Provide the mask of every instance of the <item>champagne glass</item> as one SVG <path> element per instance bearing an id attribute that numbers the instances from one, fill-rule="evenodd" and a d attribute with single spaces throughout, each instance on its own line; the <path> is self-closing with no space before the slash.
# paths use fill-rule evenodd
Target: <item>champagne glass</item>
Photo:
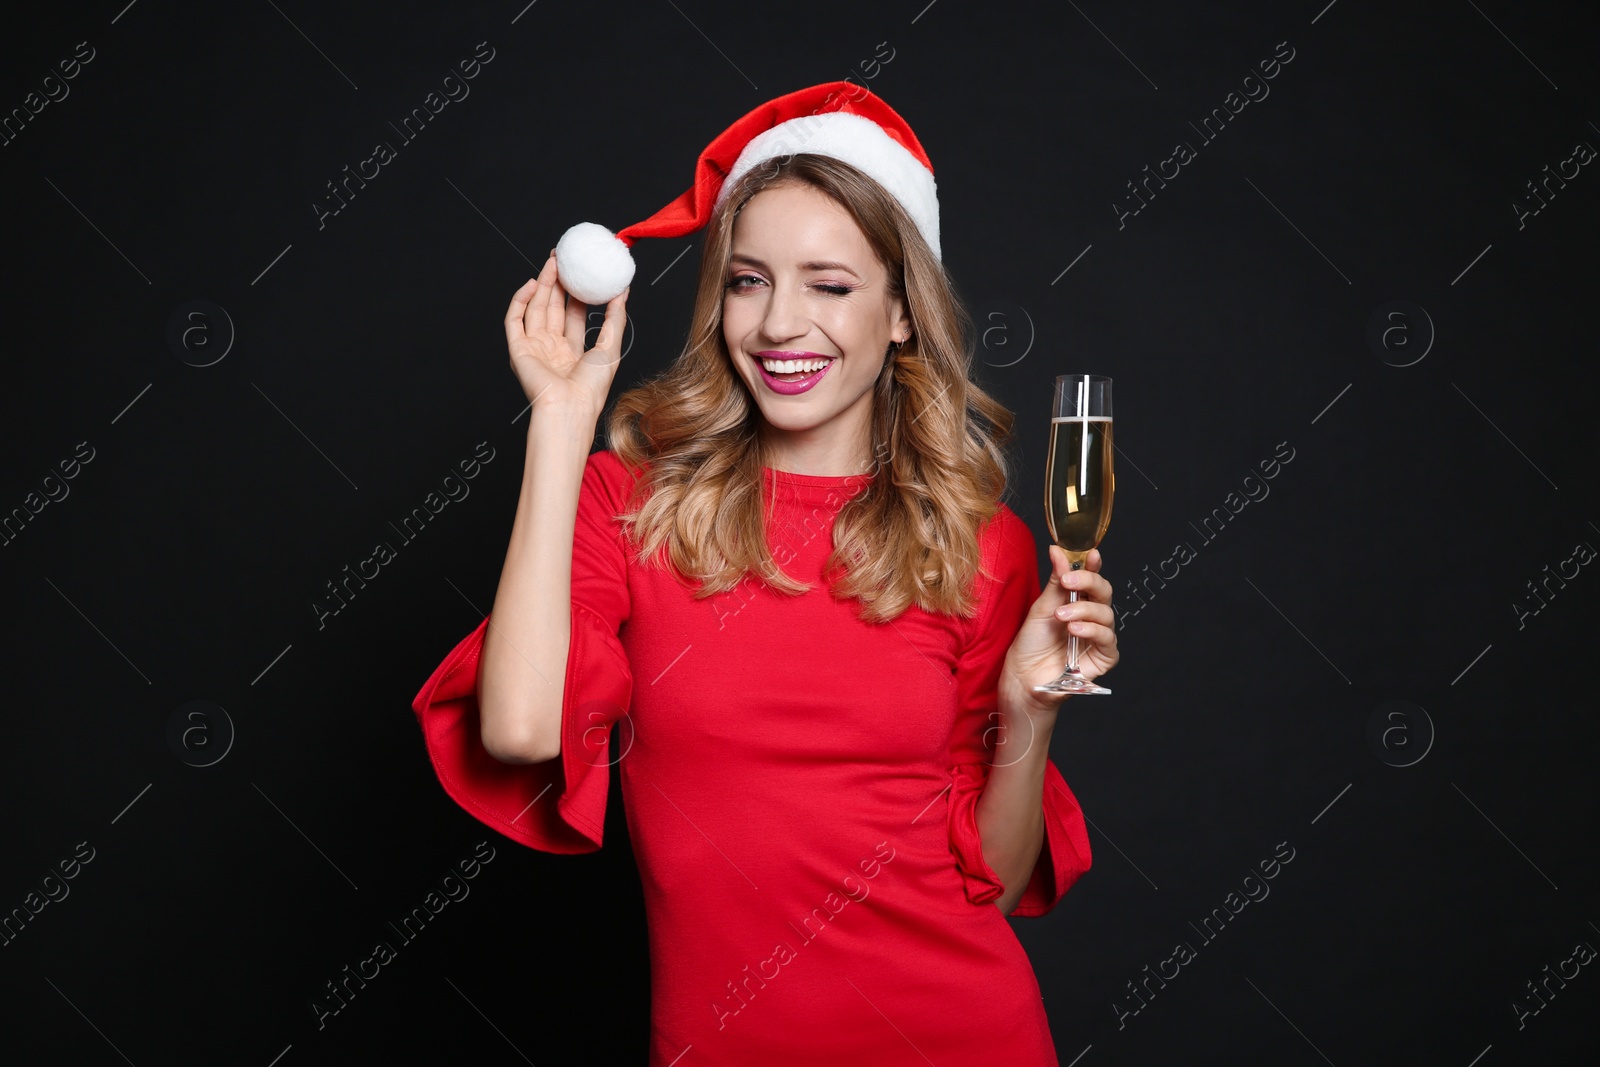
<path id="1" fill-rule="evenodd" d="M 1065 375 L 1055 378 L 1055 394 L 1046 472 L 1045 514 L 1052 540 L 1067 554 L 1072 570 L 1082 569 L 1089 551 L 1097 547 L 1109 524 L 1114 491 L 1111 378 L 1094 375 Z M 1069 636 L 1069 660 L 1059 679 L 1032 688 L 1039 692 L 1109 695 L 1112 691 L 1084 678 L 1079 671 L 1079 642 L 1077 636 Z M 1077 601 L 1077 591 L 1069 591 L 1069 601 Z"/>

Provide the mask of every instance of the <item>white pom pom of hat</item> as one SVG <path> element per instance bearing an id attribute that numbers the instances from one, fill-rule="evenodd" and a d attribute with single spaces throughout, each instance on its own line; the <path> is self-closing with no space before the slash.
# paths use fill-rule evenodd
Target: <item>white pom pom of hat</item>
<path id="1" fill-rule="evenodd" d="M 630 284 L 635 272 L 635 265 L 627 244 L 602 225 L 587 222 L 574 225 L 563 234 L 556 246 L 557 267 L 561 284 L 570 294 L 589 305 L 603 305 L 619 294 Z"/>
<path id="2" fill-rule="evenodd" d="M 885 187 L 904 207 L 936 258 L 940 253 L 937 193 L 929 159 L 906 121 L 871 91 L 849 81 L 833 81 L 783 95 L 750 111 L 725 130 L 698 156 L 694 186 L 651 217 L 614 233 L 596 223 L 580 223 L 568 229 L 557 244 L 557 265 L 561 284 L 570 294 L 589 305 L 604 304 L 622 292 L 632 280 L 635 268 L 630 249 L 636 237 L 681 237 L 704 227 L 720 200 L 725 184 L 766 159 L 807 152 L 838 158 L 857 167 Z"/>

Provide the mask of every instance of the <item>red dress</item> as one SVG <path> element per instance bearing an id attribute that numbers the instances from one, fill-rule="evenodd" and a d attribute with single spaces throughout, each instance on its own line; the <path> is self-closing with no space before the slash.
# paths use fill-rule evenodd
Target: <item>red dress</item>
<path id="1" fill-rule="evenodd" d="M 854 601 L 833 600 L 820 578 L 835 514 L 871 476 L 806 476 L 764 468 L 769 542 L 779 566 L 814 589 L 791 599 L 750 578 L 727 593 L 698 601 L 665 570 L 636 565 L 614 514 L 624 509 L 632 476 L 612 451 L 591 454 L 582 479 L 573 547 L 571 630 L 560 757 L 540 764 L 501 764 L 482 748 L 475 688 L 486 618 L 435 670 L 413 702 L 436 773 L 449 796 L 482 822 L 523 845 L 559 854 L 600 848 L 610 768 L 616 767 L 647 909 L 652 994 L 650 1067 L 819 1063 L 1057 1065 L 1036 974 L 1006 918 L 993 904 L 1004 887 L 983 857 L 975 810 L 991 761 L 997 680 L 1006 651 L 1040 590 L 1033 534 L 1004 504 L 981 534 L 988 568 L 999 580 L 980 578 L 981 613 L 969 620 L 910 609 L 887 625 L 856 619 Z M 1045 843 L 1014 916 L 1044 915 L 1091 864 L 1091 851 L 1079 804 L 1052 762 L 1044 783 Z"/>

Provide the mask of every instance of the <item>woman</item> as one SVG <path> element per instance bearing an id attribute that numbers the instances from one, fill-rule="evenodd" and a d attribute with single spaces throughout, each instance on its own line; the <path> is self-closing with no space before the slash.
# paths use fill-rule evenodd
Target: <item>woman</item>
<path id="1" fill-rule="evenodd" d="M 611 448 L 589 453 L 618 363 L 626 290 L 610 298 L 595 347 L 584 353 L 586 303 L 567 295 L 561 245 L 513 298 L 505 321 L 513 367 L 531 403 L 524 482 L 493 612 L 438 667 L 414 702 L 440 782 L 474 816 L 529 847 L 584 853 L 600 847 L 609 771 L 616 765 L 645 895 L 652 966 L 651 1064 L 1057 1063 L 1036 977 L 1005 915 L 1043 915 L 1091 864 L 1083 815 L 1047 751 L 1061 697 L 1031 690 L 1060 674 L 1069 630 L 1084 640 L 1083 674 L 1096 678 L 1118 661 L 1108 586 L 1096 552 L 1079 572 L 1051 545 L 1052 581 L 1041 591 L 1032 532 L 1001 502 L 1011 414 L 969 380 L 968 322 L 939 260 L 930 167 L 900 116 L 854 85 L 823 128 L 787 117 L 846 91 L 835 82 L 783 97 L 744 117 L 701 158 L 712 178 L 665 211 L 678 233 L 707 226 L 689 343 L 665 373 L 620 397 L 606 424 Z M 589 295 L 619 287 L 580 263 Z M 925 189 L 902 182 L 907 164 L 929 171 Z"/>

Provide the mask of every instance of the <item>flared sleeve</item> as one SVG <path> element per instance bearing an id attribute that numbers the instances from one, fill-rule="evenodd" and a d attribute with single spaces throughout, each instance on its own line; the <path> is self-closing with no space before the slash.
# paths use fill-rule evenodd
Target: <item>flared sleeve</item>
<path id="1" fill-rule="evenodd" d="M 963 879 L 967 899 L 974 904 L 992 904 L 1006 888 L 984 857 L 976 810 L 991 765 L 1019 760 L 1029 742 L 1027 738 L 1009 738 L 998 753 L 994 743 L 999 732 L 998 683 L 1007 651 L 1041 590 L 1034 536 L 1027 526 L 1004 504 L 984 530 L 985 566 L 995 578 L 979 577 L 981 602 L 955 670 L 959 706 L 951 744 L 951 796 L 947 811 L 951 847 Z M 1040 916 L 1050 911 L 1075 881 L 1090 867 L 1092 858 L 1085 820 L 1076 798 L 1052 760 L 1046 762 L 1042 796 L 1044 837 L 1039 859 L 1010 916 Z"/>
<path id="2" fill-rule="evenodd" d="M 611 727 L 625 716 L 631 700 L 632 674 L 618 633 L 629 612 L 625 532 L 610 516 L 623 509 L 632 478 L 612 452 L 591 453 L 584 471 L 575 524 L 571 590 L 571 633 L 563 695 L 560 757 L 539 763 L 511 764 L 497 760 L 483 747 L 477 693 L 478 666 L 486 637 L 492 636 L 493 616 L 485 619 L 439 663 L 412 702 L 432 765 L 445 792 L 473 817 L 517 842 L 542 851 L 571 854 L 596 851 L 602 844 L 610 768 L 625 752 L 632 737 L 626 721 L 619 735 L 621 752 L 612 752 Z"/>

